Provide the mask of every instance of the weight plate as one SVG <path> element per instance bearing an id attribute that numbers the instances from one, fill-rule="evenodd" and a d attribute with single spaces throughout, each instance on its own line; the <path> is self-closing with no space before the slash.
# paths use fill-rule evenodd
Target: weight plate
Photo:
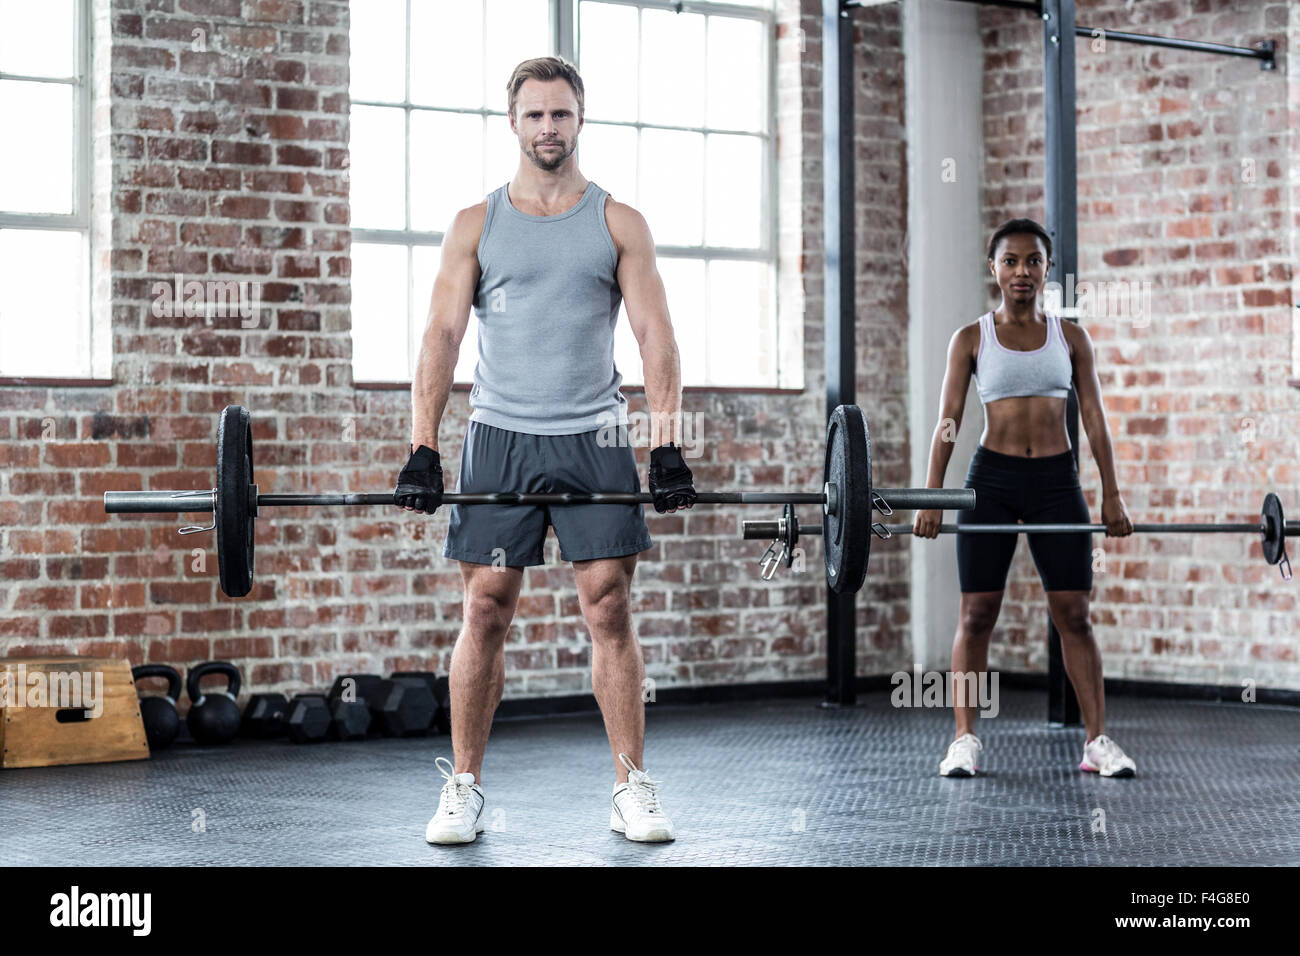
<path id="1" fill-rule="evenodd" d="M 1285 551 L 1285 521 L 1280 500 L 1275 493 L 1269 492 L 1264 500 L 1261 516 L 1261 542 L 1265 559 L 1269 565 L 1275 565 L 1280 562 Z"/>
<path id="2" fill-rule="evenodd" d="M 827 585 L 836 593 L 857 593 L 864 583 L 870 548 L 872 507 L 869 432 L 865 416 L 856 405 L 840 405 L 833 411 L 828 424 L 825 453 L 824 483 L 835 486 L 837 502 L 835 513 L 823 512 L 823 539 Z"/>
<path id="3" fill-rule="evenodd" d="M 217 487 L 215 501 L 215 521 L 220 584 L 223 592 L 230 597 L 243 597 L 251 591 L 254 572 L 254 515 L 249 496 L 253 477 L 251 424 L 250 413 L 243 406 L 232 405 L 225 408 L 220 418 L 217 457 Z"/>

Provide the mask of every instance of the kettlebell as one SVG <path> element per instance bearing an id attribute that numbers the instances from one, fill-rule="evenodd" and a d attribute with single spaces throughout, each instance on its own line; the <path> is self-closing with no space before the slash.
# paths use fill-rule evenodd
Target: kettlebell
<path id="1" fill-rule="evenodd" d="M 239 670 L 232 663 L 212 661 L 200 664 L 189 670 L 186 686 L 191 705 L 187 718 L 187 726 L 196 742 L 204 744 L 224 744 L 230 742 L 239 731 L 241 714 L 237 703 L 237 697 L 241 684 Z M 226 675 L 228 682 L 227 687 L 220 691 L 204 693 L 200 690 L 200 682 L 203 677 L 214 674 Z"/>
<path id="2" fill-rule="evenodd" d="M 164 696 L 145 696 L 140 698 L 138 704 L 150 750 L 166 749 L 179 734 L 180 723 L 176 705 L 182 689 L 182 677 L 175 668 L 161 664 L 148 664 L 132 668 L 132 679 L 137 682 L 146 678 L 165 678 L 169 685 Z"/>

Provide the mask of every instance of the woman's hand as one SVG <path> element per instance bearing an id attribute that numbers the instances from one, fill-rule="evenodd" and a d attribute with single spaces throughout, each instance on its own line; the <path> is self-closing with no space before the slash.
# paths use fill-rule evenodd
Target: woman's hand
<path id="1" fill-rule="evenodd" d="M 1106 532 L 1107 536 L 1127 536 L 1133 533 L 1133 523 L 1125 505 L 1121 495 L 1117 492 L 1102 499 L 1102 521 L 1107 527 Z"/>
<path id="2" fill-rule="evenodd" d="M 938 536 L 942 515 L 942 510 L 936 509 L 925 509 L 916 511 L 913 526 L 913 533 L 914 537 L 934 538 Z"/>

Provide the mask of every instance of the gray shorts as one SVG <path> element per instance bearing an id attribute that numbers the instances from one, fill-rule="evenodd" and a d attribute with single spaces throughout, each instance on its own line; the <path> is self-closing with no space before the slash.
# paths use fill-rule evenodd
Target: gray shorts
<path id="1" fill-rule="evenodd" d="M 626 556 L 650 549 L 652 544 L 641 505 L 601 504 L 542 506 L 484 504 L 464 506 L 450 505 L 450 523 L 443 556 L 460 561 L 516 567 L 542 565 L 547 526 L 553 526 L 560 544 L 562 560 L 567 562 Z M 511 431 L 471 421 L 463 446 L 457 490 L 461 493 L 501 491 L 527 493 L 587 492 L 640 492 L 639 478 L 635 458 L 623 427 L 618 445 L 603 447 L 596 441 L 600 430 L 564 435 L 537 435 Z"/>

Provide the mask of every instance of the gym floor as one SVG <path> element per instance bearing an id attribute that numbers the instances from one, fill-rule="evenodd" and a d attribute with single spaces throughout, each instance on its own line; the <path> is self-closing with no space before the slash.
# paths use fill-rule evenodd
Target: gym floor
<path id="1" fill-rule="evenodd" d="M 649 705 L 647 764 L 680 831 L 674 845 L 635 845 L 607 829 L 612 772 L 599 717 L 593 714 L 498 721 L 485 762 L 487 832 L 468 847 L 431 847 L 422 838 L 442 781 L 432 758 L 451 754 L 448 737 L 308 745 L 241 741 L 221 749 L 179 744 L 150 761 L 10 771 L 0 787 L 0 857 L 8 865 L 637 865 L 1170 865 L 1300 865 L 1300 709 L 1110 696 L 1108 730 L 1139 763 L 1138 778 L 1112 781 L 1078 771 L 1083 730 L 1048 727 L 1042 691 L 1002 689 L 1000 714 L 983 728 L 985 775 L 965 780 L 940 779 L 936 770 L 952 731 L 948 710 L 892 708 L 885 693 L 865 694 L 857 708 L 826 711 L 810 699 L 687 706 Z"/>

